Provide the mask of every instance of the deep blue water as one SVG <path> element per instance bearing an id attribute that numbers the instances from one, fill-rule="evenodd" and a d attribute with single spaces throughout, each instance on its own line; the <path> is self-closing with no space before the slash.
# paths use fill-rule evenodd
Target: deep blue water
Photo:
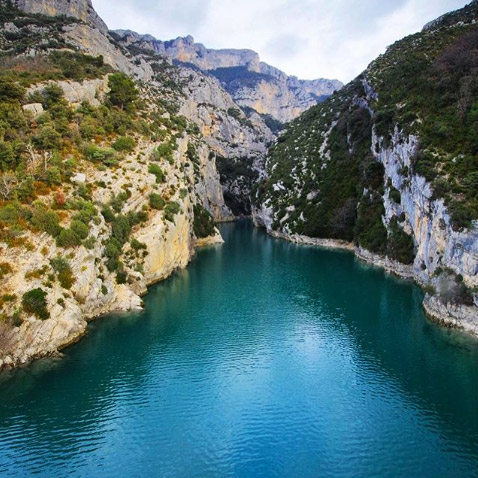
<path id="1" fill-rule="evenodd" d="M 90 335 L 66 351 L 63 359 L 39 361 L 28 368 L 0 377 L 0 477 L 85 477 L 435 477 L 478 477 L 478 342 L 457 331 L 447 330 L 427 321 L 420 308 L 422 293 L 417 287 L 356 261 L 352 254 L 294 245 L 270 238 L 246 222 L 221 226 L 227 244 L 199 251 L 189 268 L 150 289 L 144 313 L 102 318 L 91 324 Z"/>

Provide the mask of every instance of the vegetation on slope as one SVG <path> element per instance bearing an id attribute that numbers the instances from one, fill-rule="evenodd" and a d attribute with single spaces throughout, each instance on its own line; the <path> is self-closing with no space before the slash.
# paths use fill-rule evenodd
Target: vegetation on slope
<path id="1" fill-rule="evenodd" d="M 432 182 L 436 197 L 444 197 L 451 212 L 454 226 L 457 230 L 471 225 L 471 221 L 478 219 L 478 100 L 478 27 L 472 23 L 478 16 L 478 4 L 474 3 L 434 24 L 433 29 L 407 37 L 391 46 L 384 55 L 372 64 L 365 74 L 378 95 L 378 100 L 372 106 L 376 112 L 377 133 L 389 140 L 395 125 L 407 132 L 419 135 L 420 148 L 413 163 L 412 173 L 420 174 Z M 451 20 L 464 23 L 450 25 Z"/>
<path id="2" fill-rule="evenodd" d="M 426 31 L 412 35 L 394 44 L 359 77 L 324 102 L 312 108 L 290 124 L 275 146 L 271 148 L 268 160 L 268 179 L 257 188 L 254 199 L 256 206 L 265 204 L 274 210 L 274 229 L 317 237 L 349 240 L 376 253 L 385 254 L 404 263 L 413 263 L 414 253 L 413 239 L 403 230 L 405 217 L 393 217 L 389 224 L 384 223 L 385 196 L 400 205 L 401 193 L 385 181 L 383 165 L 373 155 L 372 132 L 383 138 L 383 147 L 390 145 L 396 128 L 406 134 L 416 134 L 419 139 L 419 148 L 410 168 L 402 170 L 404 187 L 409 183 L 412 173 L 421 175 L 431 182 L 435 198 L 444 198 L 451 214 L 453 227 L 457 230 L 472 226 L 472 221 L 478 219 L 478 146 L 476 133 L 478 124 L 478 28 L 474 22 L 478 16 L 478 3 L 474 3 L 452 15 L 453 27 L 449 15 Z"/>
<path id="3" fill-rule="evenodd" d="M 127 184 L 106 203 L 94 202 L 95 191 L 110 187 L 102 181 L 97 183 L 76 178 L 80 172 L 96 170 L 100 172 L 111 171 L 112 181 L 119 179 L 116 172 L 134 151 L 139 141 L 156 142 L 157 146 L 145 164 L 144 173 L 155 175 L 157 184 L 165 181 L 162 163 L 174 164 L 177 141 L 186 131 L 193 135 L 196 130 L 187 120 L 168 111 L 170 104 L 162 95 L 155 98 L 149 90 L 139 91 L 139 86 L 124 74 L 112 72 L 100 56 L 96 58 L 74 52 L 53 51 L 36 57 L 32 62 L 23 57 L 5 56 L 0 67 L 0 242 L 25 250 L 33 250 L 36 246 L 31 242 L 37 233 L 45 233 L 55 240 L 57 247 L 70 250 L 80 246 L 93 250 L 98 241 L 95 234 L 90 233 L 101 221 L 100 211 L 111 233 L 102 244 L 105 268 L 115 274 L 117 284 L 132 281 L 124 264 L 136 264 L 135 271 L 140 272 L 147 252 L 145 245 L 130 237 L 135 227 L 148 220 L 148 208 L 145 204 L 141 210 L 125 212 L 124 206 L 132 194 Z M 67 291 L 76 282 L 67 258 L 74 253 L 66 252 L 66 257 L 60 256 L 45 266 L 27 273 L 25 280 L 41 280 L 43 285 L 32 289 L 21 298 L 6 295 L 0 298 L 0 320 L 16 326 L 22 323 L 22 312 L 44 319 L 48 318 L 46 298 L 55 280 Z M 83 80 L 100 78 L 109 74 L 107 81 L 109 91 L 97 107 L 85 101 L 76 107 L 66 101 L 63 91 L 53 80 Z M 165 223 L 173 223 L 182 207 L 172 199 L 172 188 L 167 195 L 151 194 L 150 209 L 161 209 Z M 8 279 L 13 270 L 11 264 L 3 263 L 0 280 Z M 22 107 L 35 103 L 40 104 L 44 112 L 35 115 Z M 210 223 L 198 218 L 204 232 Z M 189 192 L 185 189 L 178 192 L 182 199 Z"/>

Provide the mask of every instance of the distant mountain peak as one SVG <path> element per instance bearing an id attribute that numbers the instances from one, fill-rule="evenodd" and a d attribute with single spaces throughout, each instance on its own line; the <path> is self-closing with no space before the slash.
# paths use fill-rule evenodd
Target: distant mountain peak
<path id="1" fill-rule="evenodd" d="M 301 113 L 343 86 L 340 81 L 327 79 L 301 80 L 294 76 L 289 76 L 281 70 L 261 61 L 258 53 L 249 49 L 210 49 L 199 43 L 195 43 L 194 38 L 190 35 L 166 41 L 161 41 L 148 34 L 139 34 L 130 30 L 117 30 L 112 32 L 123 44 L 153 51 L 158 54 L 180 63 L 190 64 L 217 77 L 231 94 L 239 105 L 253 109 L 262 114 L 270 114 L 279 121 L 286 122 L 296 117 Z"/>

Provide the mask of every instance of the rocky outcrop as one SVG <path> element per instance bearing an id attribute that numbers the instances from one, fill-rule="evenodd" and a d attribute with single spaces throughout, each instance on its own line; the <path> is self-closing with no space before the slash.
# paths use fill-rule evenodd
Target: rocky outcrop
<path id="1" fill-rule="evenodd" d="M 169 112 L 161 113 L 163 121 L 170 125 L 188 120 L 186 129 L 193 132 L 175 136 L 177 146 L 171 162 L 165 160 L 160 163 L 166 180 L 158 184 L 155 176 L 148 172 L 148 162 L 161 142 L 139 137 L 137 149 L 121 161 L 115 169 L 97 167 L 87 162 L 81 164 L 63 188 L 67 196 L 78 185 L 91 191 L 92 203 L 99 207 L 128 190 L 128 197 L 117 214 L 143 213 L 149 210 L 147 221 L 134 226 L 131 235 L 137 242 L 140 253 L 127 242 L 121 251 L 122 266 L 128 281 L 120 284 L 116 274 L 106 267 L 105 247 L 111 237 L 111 227 L 100 213 L 90 225 L 89 239 L 94 239 L 94 247 L 79 246 L 68 250 L 58 247 L 54 239 L 47 234 L 27 232 L 23 239 L 29 243 L 30 252 L 24 255 L 22 248 L 8 248 L 2 243 L 2 261 L 12 265 L 12 270 L 2 281 L 2 290 L 13 301 L 4 304 L 4 317 L 14 317 L 24 293 L 39 288 L 47 292 L 49 318 L 45 320 L 23 314 L 18 326 L 0 327 L 0 367 L 21 365 L 37 357 L 53 354 L 80 338 L 86 331 L 88 321 L 102 314 L 141 308 L 141 295 L 145 293 L 148 285 L 166 278 L 177 269 L 186 267 L 194 253 L 194 248 L 221 243 L 222 239 L 217 229 L 211 237 L 195 238 L 193 225 L 195 205 L 203 205 L 218 221 L 232 219 L 233 215 L 224 200 L 224 189 L 216 165 L 217 159 L 238 162 L 245 161 L 254 171 L 254 177 L 259 177 L 268 145 L 275 137 L 258 114 L 245 115 L 216 78 L 184 65 L 172 66 L 171 62 L 157 55 L 144 55 L 140 52 L 132 53 L 114 41 L 101 26 L 97 27 L 90 11 L 86 17 L 81 7 L 90 3 L 73 2 L 62 9 L 53 0 L 48 2 L 23 2 L 20 6 L 24 11 L 52 15 L 72 15 L 80 21 L 64 20 L 55 34 L 58 42 L 65 41 L 67 46 L 93 56 L 102 56 L 105 63 L 141 81 L 141 95 L 146 104 L 156 105 L 159 99 Z M 30 86 L 27 96 L 54 84 L 63 89 L 65 100 L 75 107 L 85 101 L 97 107 L 103 102 L 108 92 L 108 74 L 102 78 L 80 81 L 48 81 Z M 67 290 L 56 279 L 50 262 L 57 257 L 66 257 L 75 280 Z M 164 213 L 150 208 L 148 198 L 153 192 L 180 207 L 172 222 Z M 24 104 L 24 110 L 36 118 L 43 113 L 41 103 Z M 244 184 L 237 193 L 246 204 L 249 200 L 250 183 Z M 36 26 L 34 17 L 30 17 L 29 29 L 42 28 L 42 43 L 48 35 L 48 27 Z M 35 57 L 41 49 L 32 44 L 26 54 Z M 65 212 L 62 227 L 67 228 L 71 219 Z M 164 75 L 158 74 L 158 66 L 168 70 Z M 51 198 L 41 198 L 48 204 Z"/>
<path id="2" fill-rule="evenodd" d="M 103 32 L 87 24 L 73 22 L 63 27 L 63 38 L 83 52 L 93 56 L 101 55 L 106 63 L 119 70 L 150 86 L 150 90 L 161 90 L 165 100 L 176 106 L 180 114 L 197 124 L 209 149 L 207 154 L 203 148 L 198 151 L 205 176 L 199 184 L 204 185 L 204 191 L 197 191 L 204 200 L 204 204 L 218 221 L 230 220 L 235 216 L 224 200 L 224 191 L 238 207 L 234 213 L 250 213 L 250 203 L 249 196 L 253 181 L 239 179 L 239 184 L 218 176 L 215 161 L 217 156 L 238 163 L 247 162 L 246 169 L 251 171 L 251 177 L 260 178 L 267 147 L 276 138 L 259 115 L 255 113 L 246 116 L 216 78 L 185 65 L 172 66 L 170 61 L 158 55 L 146 55 L 139 51 L 129 51 L 125 48 L 126 42 L 119 44 Z M 60 82 L 67 99 L 75 104 L 85 100 L 97 105 L 107 91 L 107 84 L 98 79 L 85 81 L 80 84 L 70 81 Z M 157 74 L 158 69 L 167 69 L 167 74 Z M 34 86 L 28 92 L 32 92 L 43 86 Z M 155 94 L 150 93 L 151 101 L 156 101 Z"/>
<path id="3" fill-rule="evenodd" d="M 468 306 L 459 304 L 445 303 L 436 296 L 427 294 L 423 302 L 423 306 L 426 313 L 430 319 L 448 327 L 459 328 L 464 330 L 467 332 L 478 336 L 478 326 L 476 306 Z"/>
<path id="4" fill-rule="evenodd" d="M 90 225 L 89 237 L 95 239 L 92 249 L 81 246 L 66 250 L 58 246 L 53 238 L 45 233 L 27 232 L 23 239 L 30 245 L 28 254 L 21 248 L 10 248 L 1 243 L 2 263 L 11 265 L 11 270 L 2 281 L 2 293 L 15 297 L 15 301 L 5 305 L 3 312 L 13 315 L 23 294 L 36 288 L 47 290 L 49 319 L 40 320 L 32 315 L 24 318 L 20 325 L 12 328 L 0 326 L 0 368 L 21 365 L 40 357 L 53 354 L 82 337 L 86 333 L 88 321 L 106 313 L 142 309 L 141 295 L 145 294 L 149 285 L 166 278 L 176 270 L 187 266 L 193 256 L 196 247 L 222 243 L 222 239 L 217 229 L 212 237 L 196 238 L 193 231 L 194 205 L 199 203 L 214 212 L 220 220 L 230 213 L 225 205 L 213 154 L 205 141 L 198 142 L 185 133 L 177 141 L 177 148 L 171 161 L 164 159 L 159 163 L 164 175 L 164 182 L 158 183 L 156 177 L 148 172 L 147 164 L 160 143 L 147 139 L 140 139 L 136 149 L 119 163 L 117 169 L 99 168 L 85 161 L 71 178 L 71 183 L 92 189 L 92 202 L 100 207 L 127 190 L 128 198 L 121 207 L 121 214 L 139 213 L 148 209 L 148 197 L 153 192 L 178 205 L 179 211 L 172 220 L 167 218 L 162 210 L 150 210 L 147 221 L 134 227 L 131 236 L 143 247 L 141 256 L 134 252 L 130 243 L 123 245 L 122 258 L 125 272 L 130 279 L 127 283 L 120 284 L 115 272 L 110 272 L 106 266 L 105 248 L 111 234 L 110 227 L 100 213 Z M 96 80 L 47 82 L 35 85 L 30 92 L 41 91 L 53 83 L 63 89 L 67 101 L 74 106 L 84 101 L 99 104 L 108 90 L 108 76 Z M 67 258 L 74 280 L 70 289 L 65 289 L 54 277 L 50 262 L 57 257 Z M 189 155 L 193 142 L 198 154 L 198 162 Z M 147 97 L 149 89 L 141 91 Z M 64 191 L 68 192 L 69 186 L 64 185 Z"/>
<path id="5" fill-rule="evenodd" d="M 179 37 L 175 40 L 167 41 L 161 41 L 148 34 L 142 35 L 130 30 L 115 30 L 114 33 L 120 36 L 121 40 L 130 45 L 134 45 L 142 48 L 149 49 L 162 56 L 168 57 L 183 63 L 189 63 L 195 65 L 203 70 L 213 70 L 217 68 L 226 68 L 240 66 L 246 66 L 252 71 L 260 71 L 260 61 L 259 56 L 255 51 L 244 49 L 223 49 L 219 50 L 209 49 L 201 44 L 195 43 L 193 36 Z"/>
<path id="6" fill-rule="evenodd" d="M 102 78 L 89 80 L 85 80 L 81 82 L 67 81 L 50 81 L 43 83 L 38 83 L 30 87 L 26 92 L 27 97 L 36 92 L 42 92 L 48 86 L 54 84 L 60 87 L 63 91 L 65 99 L 74 107 L 78 107 L 84 100 L 95 107 L 99 106 L 104 101 L 105 97 L 109 90 L 108 83 L 108 74 Z M 42 104 L 34 104 L 25 105 L 23 109 L 28 110 L 37 115 L 43 112 Z"/>
<path id="7" fill-rule="evenodd" d="M 28 13 L 48 15 L 49 16 L 61 16 L 72 17 L 81 21 L 104 33 L 108 31 L 107 27 L 103 20 L 99 17 L 93 7 L 91 0 L 16 0 L 14 2 L 19 9 Z"/>
<path id="8" fill-rule="evenodd" d="M 195 65 L 202 70 L 218 77 L 223 85 L 231 94 L 235 102 L 242 107 L 251 108 L 261 114 L 270 115 L 278 121 L 287 122 L 297 117 L 301 113 L 341 88 L 343 84 L 337 80 L 318 79 L 314 80 L 300 80 L 296 77 L 289 76 L 278 69 L 260 61 L 259 55 L 255 51 L 228 49 L 216 50 L 207 48 L 201 44 L 195 43 L 193 37 L 189 36 L 165 42 L 156 39 L 150 35 L 141 35 L 129 30 L 115 30 L 114 36 L 125 45 L 152 51 L 158 54 L 169 58 L 179 63 Z"/>
<path id="9" fill-rule="evenodd" d="M 462 276 L 465 283 L 472 288 L 478 285 L 478 227 L 462 231 L 455 231 L 451 225 L 450 216 L 444 204 L 443 199 L 435 199 L 431 185 L 420 175 L 403 176 L 402 171 L 409 171 L 412 167 L 411 162 L 418 145 L 418 138 L 412 135 L 408 136 L 400 133 L 396 128 L 389 147 L 383 146 L 383 138 L 372 137 L 372 151 L 378 151 L 375 156 L 384 165 L 387 183 L 401 192 L 401 199 L 399 204 L 391 200 L 388 193 L 384 198 L 385 214 L 384 220 L 387 224 L 393 216 L 399 216 L 403 213 L 407 219 L 403 229 L 408 230 L 413 236 L 417 245 L 416 257 L 413 266 L 414 275 L 420 283 L 431 283 L 431 278 L 439 270 L 444 268 L 449 269 Z"/>
<path id="10" fill-rule="evenodd" d="M 195 180 L 194 172 L 186 155 L 188 136 L 181 138 L 180 148 L 175 154 L 175 163 L 171 165 L 165 161 L 161 166 L 168 180 L 158 189 L 155 177 L 144 169 L 144 159 L 150 156 L 157 144 L 142 141 L 136 151 L 123 162 L 119 171 L 99 171 L 93 167 L 85 170 L 85 184 L 99 184 L 106 186 L 95 190 L 93 198 L 97 204 L 105 202 L 128 186 L 131 195 L 123 206 L 122 213 L 141 211 L 147 202 L 148 194 L 154 191 L 170 198 L 179 204 L 180 210 L 172 222 L 166 219 L 161 211 L 154 211 L 146 222 L 133 230 L 132 236 L 146 247 L 143 260 L 125 260 L 124 265 L 133 282 L 118 285 L 115 272 L 109 272 L 105 265 L 104 245 L 109 237 L 109 229 L 103 217 L 99 214 L 96 222 L 91 225 L 90 236 L 95 237 L 95 245 L 91 250 L 81 246 L 69 252 L 68 258 L 75 280 L 70 290 L 66 290 L 57 282 L 52 282 L 45 286 L 44 273 L 34 272 L 50 270 L 50 261 L 59 256 L 65 256 L 65 250 L 57 246 L 53 238 L 45 234 L 27 234 L 32 249 L 27 255 L 19 248 L 8 249 L 2 244 L 2 262 L 12 264 L 12 272 L 2 284 L 3 294 L 10 293 L 20 297 L 26 292 L 37 287 L 47 288 L 50 318 L 42 321 L 32 316 L 27 317 L 19 327 L 2 331 L 0 335 L 0 367 L 20 365 L 39 357 L 53 354 L 80 338 L 86 332 L 88 320 L 110 312 L 141 309 L 142 303 L 140 296 L 146 292 L 148 285 L 164 279 L 177 269 L 186 267 L 193 255 L 195 247 L 221 243 L 222 239 L 217 231 L 213 237 L 196 240 L 192 229 L 193 215 L 192 206 L 197 200 L 194 191 L 184 196 L 179 191 L 188 191 L 188 185 Z M 126 244 L 124 252 L 127 256 L 130 246 Z"/>
<path id="11" fill-rule="evenodd" d="M 101 55 L 106 63 L 110 65 L 115 69 L 123 72 L 139 80 L 148 81 L 152 78 L 153 72 L 150 66 L 144 61 L 134 62 L 121 51 L 111 40 L 108 35 L 97 29 L 89 25 L 81 23 L 72 23 L 64 27 L 63 32 L 63 38 L 83 52 L 93 56 L 97 56 Z"/>
<path id="12" fill-rule="evenodd" d="M 183 94 L 178 100 L 180 104 L 179 113 L 183 115 L 198 125 L 208 147 L 208 158 L 204 149 L 198 150 L 200 162 L 210 165 L 202 169 L 208 174 L 203 183 L 208 185 L 207 189 L 208 193 L 202 195 L 209 209 L 218 221 L 231 220 L 235 215 L 250 214 L 250 192 L 255 181 L 263 174 L 265 157 L 269 146 L 276 138 L 259 115 L 253 114 L 248 117 L 238 107 L 228 92 L 223 89 L 216 78 L 206 75 L 184 66 L 174 69 L 171 73 L 179 85 L 184 83 Z M 216 159 L 228 163 L 231 167 L 220 170 L 221 175 L 217 176 Z M 219 180 L 223 187 L 219 191 L 211 184 L 218 184 Z M 249 172 L 245 177 L 243 170 Z M 225 206 L 223 197 L 227 198 Z M 228 175 L 228 171 L 232 171 L 232 175 Z"/>

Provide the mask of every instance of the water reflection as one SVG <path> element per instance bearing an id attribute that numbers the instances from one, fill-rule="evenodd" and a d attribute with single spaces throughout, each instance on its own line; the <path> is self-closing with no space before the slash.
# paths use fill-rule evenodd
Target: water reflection
<path id="1" fill-rule="evenodd" d="M 348 252 L 332 252 L 271 239 L 246 223 L 221 226 L 227 244 L 200 251 L 189 268 L 150 289 L 144 314 L 105 317 L 93 323 L 88 337 L 67 350 L 63 360 L 39 361 L 31 367 L 2 377 L 0 392 L 0 475 L 82 476 L 230 476 L 440 476 L 474 476 L 478 454 L 478 342 L 458 332 L 441 328 L 425 320 L 421 308 L 422 291 L 409 283 L 385 275 L 383 271 L 361 264 Z"/>

